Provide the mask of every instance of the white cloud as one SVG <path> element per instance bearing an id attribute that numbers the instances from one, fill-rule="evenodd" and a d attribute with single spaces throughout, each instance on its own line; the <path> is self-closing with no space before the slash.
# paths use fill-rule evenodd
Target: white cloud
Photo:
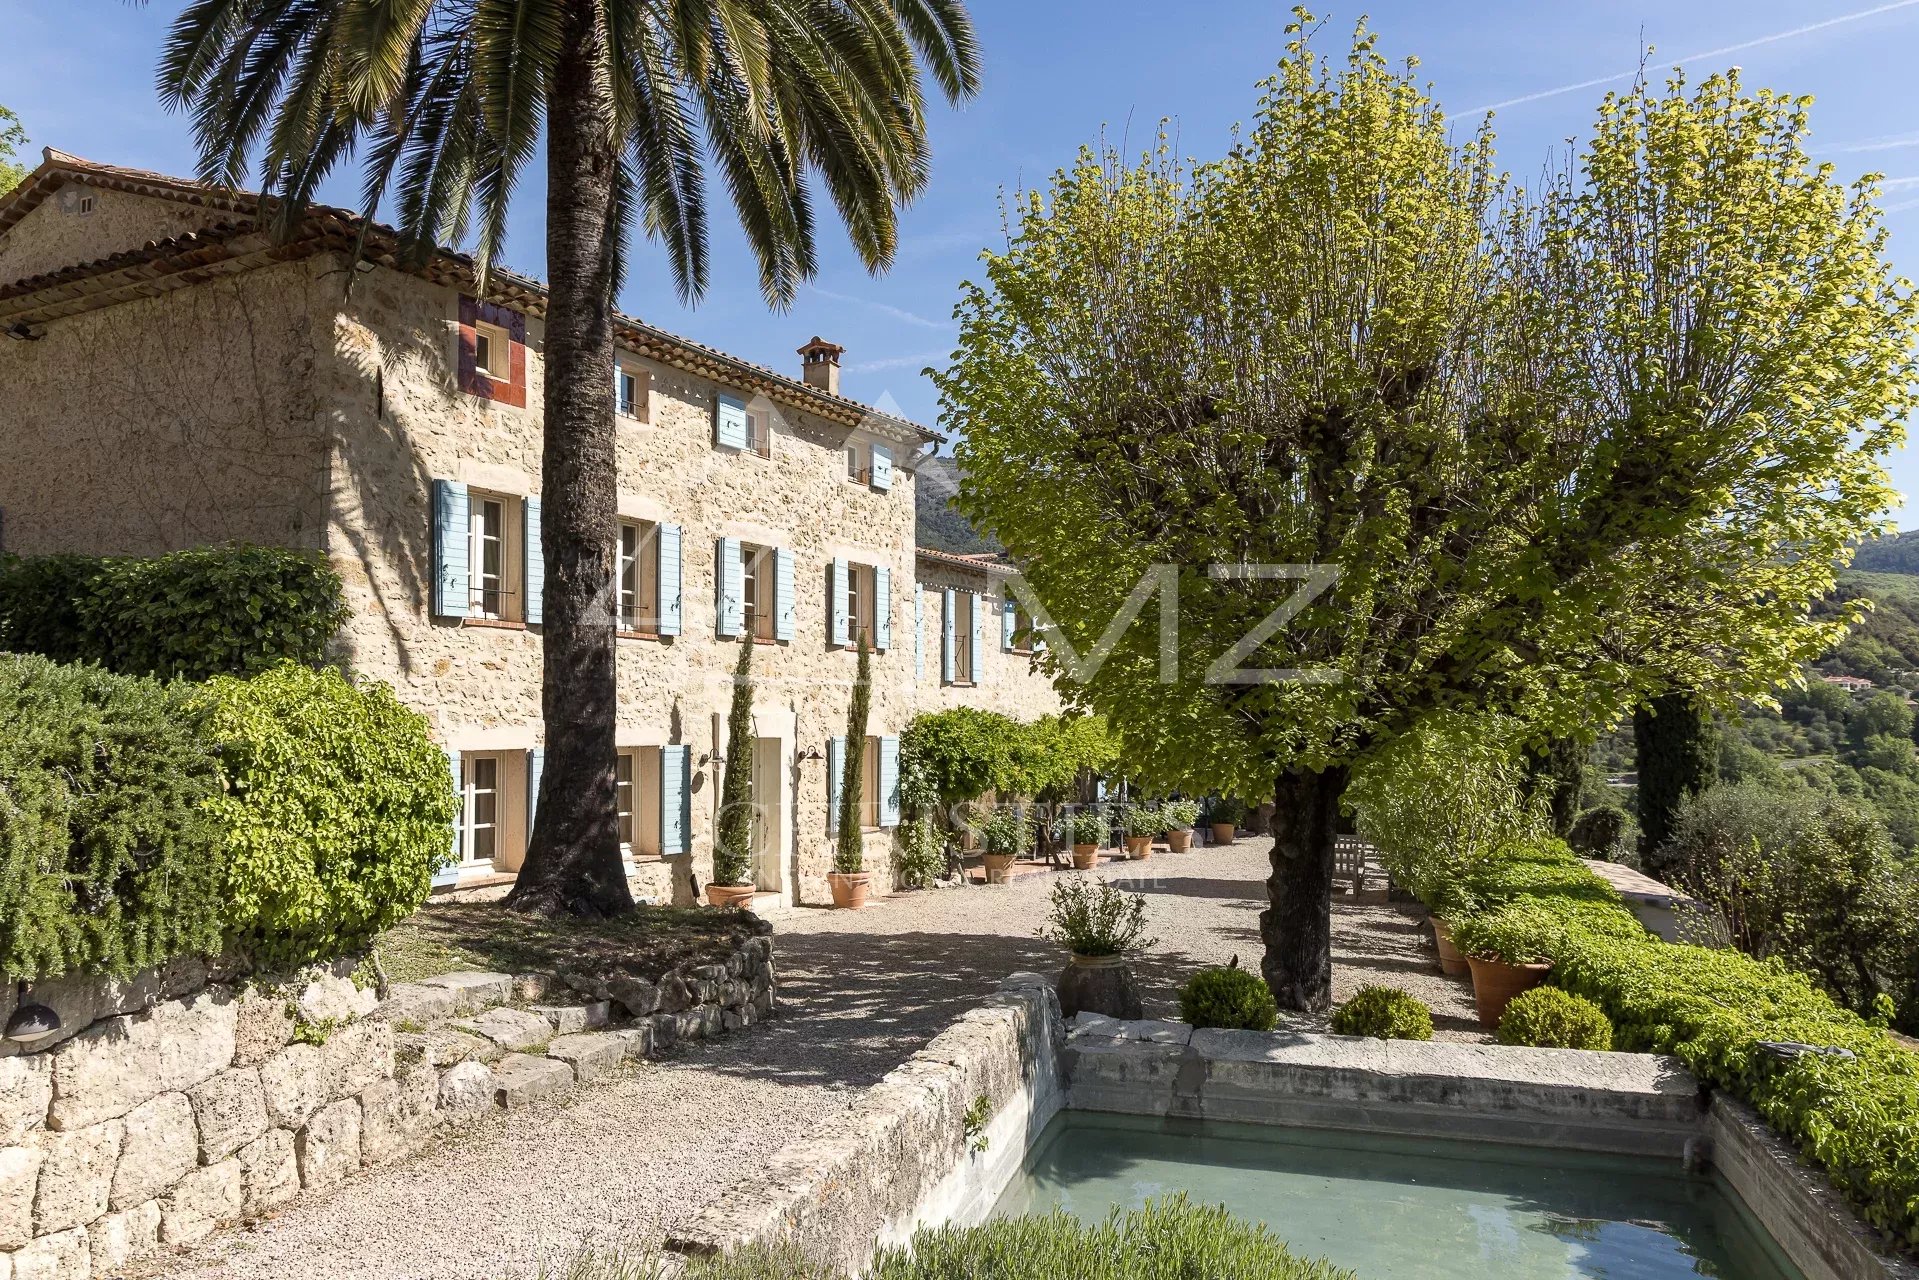
<path id="1" fill-rule="evenodd" d="M 907 310 L 874 300 L 835 292 L 809 284 L 808 291 L 828 300 L 866 307 L 908 324 L 936 330 L 949 330 L 953 327 L 949 322 L 927 318 Z"/>

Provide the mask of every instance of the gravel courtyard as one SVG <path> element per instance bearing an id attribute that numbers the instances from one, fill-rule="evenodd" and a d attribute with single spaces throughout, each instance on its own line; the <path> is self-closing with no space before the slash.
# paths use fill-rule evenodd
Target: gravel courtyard
<path id="1" fill-rule="evenodd" d="M 572 1098 L 494 1117 L 414 1160 L 361 1177 L 331 1194 L 297 1202 L 270 1219 L 221 1233 L 190 1256 L 159 1260 L 142 1274 L 254 1280 L 521 1280 L 571 1255 L 586 1242 L 651 1241 L 692 1215 L 743 1171 L 848 1104 L 851 1092 L 872 1084 L 1015 970 L 1057 971 L 1065 958 L 1057 946 L 1038 937 L 1054 876 L 1033 875 L 1006 886 L 905 894 L 858 913 L 800 909 L 776 920 L 782 1014 L 770 1023 L 680 1052 L 673 1060 L 628 1069 Z M 1136 964 L 1149 1016 L 1172 1016 L 1175 986 L 1196 968 L 1231 958 L 1256 969 L 1268 841 L 1260 839 L 1106 868 L 1100 874 L 1146 894 L 1154 951 Z M 1431 1002 L 1441 1038 L 1479 1038 L 1468 987 L 1439 976 L 1429 936 L 1411 910 L 1387 904 L 1377 891 L 1335 900 L 1336 998 L 1343 999 L 1368 981 L 1400 986 Z"/>

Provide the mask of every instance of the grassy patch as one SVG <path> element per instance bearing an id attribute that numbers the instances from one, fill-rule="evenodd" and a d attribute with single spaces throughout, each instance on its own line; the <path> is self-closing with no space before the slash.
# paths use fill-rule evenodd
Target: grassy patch
<path id="1" fill-rule="evenodd" d="M 696 908 L 640 907 L 634 914 L 611 920 L 541 919 L 510 912 L 495 903 L 450 903 L 429 905 L 382 936 L 377 948 L 389 981 L 406 982 L 462 970 L 556 974 L 570 969 L 606 977 L 615 973 L 653 980 L 675 966 L 723 962 L 750 933 L 737 915 Z"/>

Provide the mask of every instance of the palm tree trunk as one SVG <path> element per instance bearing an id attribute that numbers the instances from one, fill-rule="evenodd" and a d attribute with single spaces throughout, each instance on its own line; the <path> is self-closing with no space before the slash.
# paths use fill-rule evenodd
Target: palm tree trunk
<path id="1" fill-rule="evenodd" d="M 1281 1009 L 1318 1013 L 1330 1007 L 1332 978 L 1330 905 L 1333 869 L 1333 843 L 1348 770 L 1337 767 L 1318 772 L 1289 767 L 1278 777 L 1272 826 L 1275 839 L 1269 857 L 1272 873 L 1267 882 L 1269 906 L 1258 918 L 1264 950 L 1262 973 Z"/>
<path id="2" fill-rule="evenodd" d="M 545 764 L 536 819 L 524 864 L 507 906 L 541 915 L 606 916 L 634 909 L 619 853 L 615 782 L 616 656 L 612 608 L 617 521 L 612 306 L 617 228 L 612 225 L 612 187 L 618 157 L 610 126 L 612 106 L 595 73 L 604 39 L 592 0 L 567 0 L 561 46 L 548 96 L 547 252 L 548 300 L 544 336 L 544 433 L 541 528 L 546 567 L 543 601 Z"/>

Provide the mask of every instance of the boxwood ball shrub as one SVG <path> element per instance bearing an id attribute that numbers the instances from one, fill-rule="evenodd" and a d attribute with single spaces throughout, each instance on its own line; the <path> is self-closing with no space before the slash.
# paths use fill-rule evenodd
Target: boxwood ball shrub
<path id="1" fill-rule="evenodd" d="M 450 833 L 456 807 L 446 755 L 432 739 L 424 718 L 403 706 L 384 684 L 351 685 L 340 673 L 288 664 L 252 679 L 224 678 L 209 682 L 201 696 L 210 735 L 219 742 L 227 789 L 206 806 L 220 828 L 231 946 L 258 968 L 275 969 L 358 950 L 423 904 L 435 869 L 451 857 Z"/>
<path id="2" fill-rule="evenodd" d="M 1372 985 L 1363 988 L 1335 1011 L 1331 1021 L 1331 1030 L 1336 1034 L 1369 1037 L 1388 1040 L 1430 1041 L 1433 1037 L 1434 1028 L 1430 1009 L 1424 1002 L 1404 991 L 1391 987 Z"/>
<path id="3" fill-rule="evenodd" d="M 88 556 L 0 557 L 0 650 L 39 654 L 61 662 L 94 663 L 120 673 L 202 680 L 218 675 L 251 675 L 288 661 L 317 666 L 346 614 L 339 577 L 318 554 L 277 548 L 232 544 L 184 550 L 154 557 L 94 557 Z"/>
<path id="4" fill-rule="evenodd" d="M 1603 1009 L 1589 1000 L 1554 987 L 1537 987 L 1512 999 L 1498 1025 L 1495 1038 L 1503 1045 L 1578 1049 L 1604 1051 L 1612 1049 L 1613 1028 Z"/>
<path id="5" fill-rule="evenodd" d="M 0 655 L 0 975 L 27 980 L 75 972 L 125 976 L 179 955 L 217 952 L 221 942 L 223 897 L 218 836 L 207 804 L 221 789 L 218 762 L 201 713 L 182 688 L 28 656 Z"/>
<path id="6" fill-rule="evenodd" d="M 1277 1020 L 1277 1006 L 1273 994 L 1262 979 L 1249 971 L 1235 967 L 1211 967 L 1194 974 L 1179 989 L 1181 1019 L 1196 1028 L 1205 1027 L 1262 1031 L 1273 1030 Z"/>

